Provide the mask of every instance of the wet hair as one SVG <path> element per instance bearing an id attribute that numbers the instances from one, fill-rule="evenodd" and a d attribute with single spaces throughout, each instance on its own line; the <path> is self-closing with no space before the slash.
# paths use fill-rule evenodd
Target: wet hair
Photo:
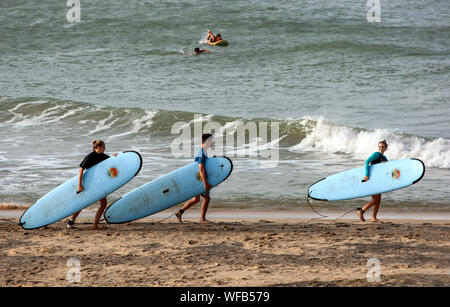
<path id="1" fill-rule="evenodd" d="M 95 149 L 99 148 L 105 145 L 105 143 L 101 140 L 94 140 L 93 143 L 93 149 L 95 152 Z"/>
<path id="2" fill-rule="evenodd" d="M 212 137 L 212 134 L 208 133 L 207 134 L 203 134 L 202 137 L 202 145 L 208 138 Z"/>
<path id="3" fill-rule="evenodd" d="M 195 48 L 194 51 L 196 52 L 200 52 L 200 49 L 199 48 Z"/>
<path id="4" fill-rule="evenodd" d="M 380 141 L 379 140 L 378 144 L 382 143 L 383 144 L 386 146 L 387 149 L 388 145 L 388 144 L 386 140 L 384 139 Z"/>

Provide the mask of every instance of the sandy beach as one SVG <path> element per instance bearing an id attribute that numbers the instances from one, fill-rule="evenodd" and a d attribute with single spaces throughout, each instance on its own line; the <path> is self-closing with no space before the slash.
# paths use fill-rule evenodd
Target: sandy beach
<path id="1" fill-rule="evenodd" d="M 211 223 L 203 224 L 198 223 L 198 217 L 193 218 L 187 217 L 183 225 L 172 218 L 162 221 L 158 219 L 147 219 L 119 225 L 108 225 L 103 221 L 99 230 L 91 231 L 92 218 L 80 218 L 75 229 L 67 230 L 63 221 L 37 230 L 24 230 L 18 226 L 16 218 L 0 218 L 0 286 L 229 286 L 450 286 L 450 221 L 402 220 L 385 220 L 382 224 L 352 220 L 318 221 L 291 219 L 263 220 L 213 219 Z M 379 281 L 375 280 L 376 274 L 371 275 L 372 282 L 366 276 L 369 270 L 379 270 Z M 379 261 L 379 267 L 372 267 L 374 259 Z M 78 269 L 79 275 L 73 274 Z"/>

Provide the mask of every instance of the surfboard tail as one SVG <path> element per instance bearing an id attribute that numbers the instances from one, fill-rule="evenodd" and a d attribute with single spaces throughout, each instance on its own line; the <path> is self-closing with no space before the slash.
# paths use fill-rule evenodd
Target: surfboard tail
<path id="1" fill-rule="evenodd" d="M 230 162 L 230 171 L 229 173 L 222 182 L 227 180 L 228 178 L 231 174 L 233 170 L 233 163 L 231 159 L 225 156 L 222 157 L 226 159 Z"/>
<path id="2" fill-rule="evenodd" d="M 124 153 L 131 152 L 132 152 L 138 155 L 138 156 L 140 160 L 140 165 L 134 176 L 134 177 L 137 176 L 137 175 L 140 171 L 142 167 L 143 163 L 143 160 L 141 154 L 139 152 L 132 150 L 128 150 L 130 151 L 124 151 Z"/>
<path id="3" fill-rule="evenodd" d="M 412 185 L 413 184 L 414 184 L 418 182 L 423 178 L 425 174 L 425 170 L 426 168 L 424 162 L 422 160 L 415 158 L 411 158 L 411 160 L 415 160 L 419 161 L 422 165 L 423 166 L 423 170 L 422 174 L 417 180 L 413 181 Z"/>
<path id="4" fill-rule="evenodd" d="M 311 187 L 315 185 L 317 183 L 321 181 L 326 179 L 328 177 L 324 177 L 326 178 L 323 178 L 315 182 L 308 187 L 308 195 L 307 197 L 314 200 L 323 201 L 328 201 L 328 199 L 323 199 L 315 197 L 311 195 Z"/>

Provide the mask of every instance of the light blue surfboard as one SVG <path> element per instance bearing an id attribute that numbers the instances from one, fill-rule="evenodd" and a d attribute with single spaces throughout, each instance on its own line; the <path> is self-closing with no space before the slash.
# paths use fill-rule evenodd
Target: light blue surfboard
<path id="1" fill-rule="evenodd" d="M 382 193 L 404 188 L 416 183 L 422 179 L 425 173 L 425 165 L 421 160 L 413 158 L 411 159 L 406 159 L 390 161 L 385 163 L 381 163 L 370 166 L 369 181 L 362 182 L 366 172 L 364 167 L 352 169 L 335 174 L 322 179 L 311 185 L 308 190 L 308 196 L 313 199 L 327 201 L 353 199 Z"/>
<path id="2" fill-rule="evenodd" d="M 20 219 L 20 225 L 25 229 L 32 229 L 42 227 L 54 223 L 75 213 L 100 200 L 124 185 L 137 175 L 141 168 L 142 164 L 142 159 L 139 153 L 134 151 L 121 152 L 84 171 L 82 184 L 84 188 L 83 192 L 78 193 L 78 175 L 67 181 L 54 189 L 41 198 L 28 209 L 24 213 Z"/>
<path id="3" fill-rule="evenodd" d="M 129 192 L 109 206 L 104 214 L 105 220 L 109 223 L 122 223 L 139 219 L 156 213 L 174 206 L 206 191 L 202 180 L 200 176 L 198 163 L 195 162 L 186 166 L 173 171 Z M 215 157 L 206 159 L 205 168 L 208 182 L 213 188 L 228 178 L 232 171 L 233 165 L 230 159 L 226 157 Z"/>

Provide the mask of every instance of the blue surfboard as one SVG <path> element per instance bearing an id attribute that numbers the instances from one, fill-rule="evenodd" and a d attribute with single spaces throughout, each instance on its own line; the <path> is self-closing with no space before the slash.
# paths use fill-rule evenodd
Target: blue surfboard
<path id="1" fill-rule="evenodd" d="M 98 164 L 86 170 L 83 175 L 83 186 L 85 189 L 81 192 L 77 194 L 78 186 L 78 175 L 67 181 L 54 189 L 41 198 L 30 207 L 20 218 L 20 225 L 25 229 L 32 229 L 42 227 L 58 221 L 80 211 L 118 189 L 127 183 L 139 173 L 142 165 L 142 159 L 139 153 L 134 151 L 128 151 L 112 156 Z"/>
<path id="2" fill-rule="evenodd" d="M 425 173 L 425 165 L 421 160 L 413 158 L 409 159 L 395 160 L 370 166 L 369 180 L 364 182 L 365 171 L 364 167 L 352 169 L 335 174 L 322 179 L 311 185 L 308 189 L 308 196 L 313 199 L 327 201 L 353 199 L 382 193 L 404 188 L 416 183 L 422 179 Z"/>
<path id="3" fill-rule="evenodd" d="M 156 213 L 174 206 L 206 191 L 202 180 L 200 176 L 198 163 L 195 162 L 186 166 L 173 171 L 129 192 L 109 206 L 104 213 L 105 220 L 109 223 L 122 223 L 139 219 Z M 208 182 L 213 188 L 228 178 L 232 171 L 233 165 L 230 159 L 226 157 L 215 157 L 206 159 L 205 168 Z"/>

